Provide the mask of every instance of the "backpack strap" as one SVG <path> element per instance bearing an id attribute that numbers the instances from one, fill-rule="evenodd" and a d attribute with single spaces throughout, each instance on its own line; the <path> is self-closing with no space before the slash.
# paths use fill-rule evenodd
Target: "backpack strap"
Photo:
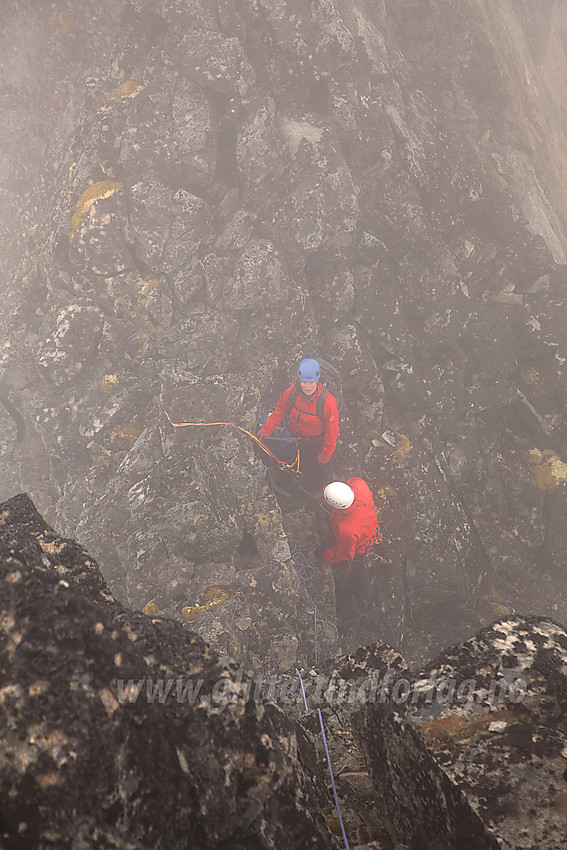
<path id="1" fill-rule="evenodd" d="M 325 403 L 329 394 L 329 390 L 325 387 L 324 387 L 320 395 L 318 396 L 316 404 L 316 411 L 319 418 L 324 422 L 324 409 Z"/>
<path id="2" fill-rule="evenodd" d="M 329 391 L 325 386 L 317 399 L 316 404 L 316 412 L 315 414 L 302 410 L 298 410 L 298 413 L 303 416 L 316 415 L 324 424 L 324 407 Z M 288 398 L 290 405 L 290 413 L 295 406 L 298 395 L 297 390 L 293 387 Z"/>
<path id="3" fill-rule="evenodd" d="M 292 388 L 288 398 L 289 405 L 289 409 L 288 416 L 290 415 L 292 410 L 295 406 L 297 400 L 298 394 L 294 385 Z"/>

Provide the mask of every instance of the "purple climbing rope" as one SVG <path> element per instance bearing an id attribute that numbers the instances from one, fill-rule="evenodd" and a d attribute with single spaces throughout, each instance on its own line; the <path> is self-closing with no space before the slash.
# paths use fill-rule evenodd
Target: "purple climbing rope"
<path id="1" fill-rule="evenodd" d="M 335 803 L 341 828 L 346 850 L 351 850 L 349 845 L 343 821 L 334 778 L 323 721 L 321 710 L 317 708 L 320 725 L 327 761 L 331 781 Z M 299 678 L 306 710 L 309 711 L 305 691 L 304 684 L 299 670 L 296 667 L 296 672 Z"/>

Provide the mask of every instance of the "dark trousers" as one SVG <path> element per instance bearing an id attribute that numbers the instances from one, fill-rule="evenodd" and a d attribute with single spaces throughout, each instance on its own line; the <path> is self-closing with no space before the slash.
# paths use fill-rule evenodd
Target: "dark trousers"
<path id="1" fill-rule="evenodd" d="M 371 587 L 366 564 L 366 553 L 354 555 L 351 560 L 333 564 L 333 573 L 335 584 L 335 592 L 338 615 L 347 600 L 347 608 L 349 601 L 355 600 L 360 603 L 367 601 L 370 594 Z"/>
<path id="2" fill-rule="evenodd" d="M 300 482 L 303 487 L 311 492 L 322 495 L 323 488 L 333 480 L 333 463 L 332 459 L 326 463 L 320 463 L 317 459 L 320 449 L 320 445 L 305 439 L 300 441 Z"/>
<path id="3" fill-rule="evenodd" d="M 366 553 L 355 555 L 352 560 L 351 571 L 351 592 L 353 597 L 361 601 L 365 601 L 369 598 L 371 586 L 368 574 L 367 565 Z"/>

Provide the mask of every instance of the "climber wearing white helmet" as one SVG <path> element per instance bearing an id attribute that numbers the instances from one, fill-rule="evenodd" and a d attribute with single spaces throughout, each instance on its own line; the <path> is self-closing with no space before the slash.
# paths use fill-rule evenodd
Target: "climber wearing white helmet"
<path id="1" fill-rule="evenodd" d="M 341 510 L 345 510 L 351 506 L 355 498 L 353 489 L 347 484 L 342 482 L 337 481 L 328 484 L 323 493 L 326 502 L 335 509 Z"/>
<path id="2" fill-rule="evenodd" d="M 329 518 L 334 537 L 334 544 L 325 549 L 322 556 L 324 560 L 337 566 L 334 571 L 337 597 L 347 592 L 361 599 L 365 599 L 370 587 L 365 564 L 365 556 L 375 542 L 380 542 L 382 534 L 377 530 L 378 520 L 372 492 L 364 479 L 353 476 L 345 482 L 335 481 L 327 485 L 323 492 L 324 499 L 333 509 Z"/>

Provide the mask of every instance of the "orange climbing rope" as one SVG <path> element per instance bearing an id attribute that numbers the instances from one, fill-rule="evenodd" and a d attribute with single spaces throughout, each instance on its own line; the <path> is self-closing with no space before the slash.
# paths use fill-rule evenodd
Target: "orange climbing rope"
<path id="1" fill-rule="evenodd" d="M 229 426 L 235 428 L 248 436 L 278 465 L 280 469 L 287 469 L 298 474 L 300 454 L 298 447 L 296 457 L 292 464 L 289 464 L 276 457 L 262 441 L 261 439 L 249 431 L 231 422 L 208 422 L 204 423 L 196 422 L 183 422 L 179 423 L 173 422 L 168 413 L 164 411 L 167 418 L 170 423 L 174 428 L 181 427 Z"/>

